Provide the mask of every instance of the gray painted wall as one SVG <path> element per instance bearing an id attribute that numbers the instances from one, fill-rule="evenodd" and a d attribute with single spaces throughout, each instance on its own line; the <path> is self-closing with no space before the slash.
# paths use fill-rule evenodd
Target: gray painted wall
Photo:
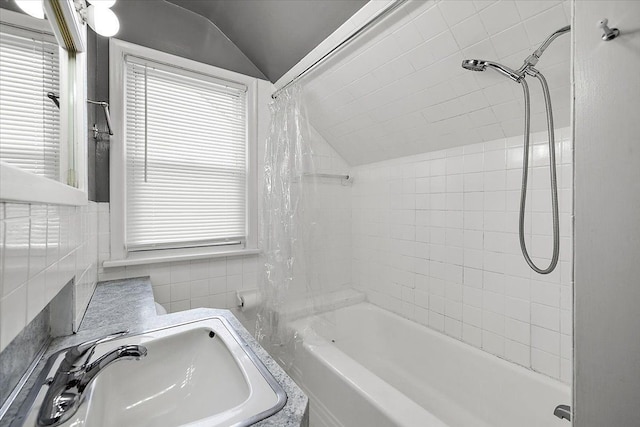
<path id="1" fill-rule="evenodd" d="M 277 80 L 362 7 L 369 0 L 333 0 L 329 1 L 309 0 L 244 0 L 240 1 L 218 0 L 168 0 L 191 10 L 209 19 L 227 35 L 258 67 L 273 83 Z"/>
<path id="2" fill-rule="evenodd" d="M 576 1 L 574 18 L 575 58 L 575 304 L 574 314 L 575 364 L 574 427 L 640 426 L 640 136 L 640 22 L 640 1 Z M 620 28 L 622 36 L 610 42 L 602 41 L 594 23 L 606 16 L 611 26 Z"/>
<path id="3" fill-rule="evenodd" d="M 96 141 L 89 130 L 87 147 L 88 161 L 88 184 L 90 201 L 105 202 L 109 200 L 109 135 L 102 133 Z M 87 77 L 88 88 L 87 93 L 89 99 L 97 101 L 109 101 L 109 80 L 102 70 L 108 69 L 108 56 L 109 43 L 107 38 L 98 36 L 92 31 L 88 31 L 87 66 L 88 70 Z M 88 125 L 90 129 L 95 123 L 100 131 L 107 131 L 106 120 L 102 108 L 88 103 Z"/>

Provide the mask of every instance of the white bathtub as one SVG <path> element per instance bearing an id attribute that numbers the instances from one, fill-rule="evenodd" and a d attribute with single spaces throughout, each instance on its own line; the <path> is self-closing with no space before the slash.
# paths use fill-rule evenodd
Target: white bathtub
<path id="1" fill-rule="evenodd" d="M 570 404 L 570 387 L 501 359 L 367 303 L 361 303 L 319 315 L 297 320 L 292 325 L 304 339 L 303 345 L 297 347 L 291 374 L 311 398 L 311 427 L 333 426 L 358 427 L 362 426 L 453 427 L 568 427 L 571 423 L 554 417 L 553 410 L 559 404 Z"/>

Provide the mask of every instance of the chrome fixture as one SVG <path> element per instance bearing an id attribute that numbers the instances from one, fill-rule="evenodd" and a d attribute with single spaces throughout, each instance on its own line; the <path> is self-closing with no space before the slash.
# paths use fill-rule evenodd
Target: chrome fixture
<path id="1" fill-rule="evenodd" d="M 113 136 L 112 126 L 110 118 L 109 103 L 101 101 L 86 100 L 88 103 L 101 106 L 103 109 L 107 125 L 107 131 L 99 131 L 96 124 L 93 125 L 92 130 L 94 134 L 94 139 L 97 140 L 100 133 L 107 133 L 111 136 Z"/>
<path id="2" fill-rule="evenodd" d="M 535 66 L 540 58 L 544 52 L 548 47 L 557 37 L 570 31 L 571 27 L 568 25 L 557 30 L 553 33 L 541 44 L 539 48 L 534 51 L 530 56 L 526 58 L 522 66 L 517 72 L 519 75 L 523 75 L 530 66 Z"/>
<path id="3" fill-rule="evenodd" d="M 602 29 L 603 33 L 601 37 L 603 41 L 609 41 L 614 39 L 620 35 L 620 31 L 616 28 L 608 28 L 608 18 L 603 18 L 596 23 L 596 27 Z"/>
<path id="4" fill-rule="evenodd" d="M 321 173 L 308 173 L 304 176 L 323 178 L 333 178 L 347 180 L 351 179 L 350 175 L 333 174 Z"/>
<path id="5" fill-rule="evenodd" d="M 571 410 L 569 405 L 559 405 L 555 408 L 554 413 L 554 415 L 559 418 L 562 419 L 566 419 L 567 421 L 571 421 Z"/>
<path id="6" fill-rule="evenodd" d="M 513 70 L 508 67 L 502 65 L 491 61 L 472 59 L 466 59 L 468 60 L 463 60 L 462 65 L 463 68 L 474 71 L 485 71 L 487 67 L 491 68 L 519 83 L 523 76 L 519 75 Z"/>
<path id="7" fill-rule="evenodd" d="M 353 176 L 348 174 L 344 175 L 339 174 L 317 173 L 304 173 L 303 176 L 306 177 L 318 178 L 329 179 L 340 179 L 342 185 L 353 184 Z"/>
<path id="8" fill-rule="evenodd" d="M 540 274 L 550 274 L 557 265 L 559 254 L 559 222 L 555 152 L 555 143 L 552 108 L 549 90 L 546 80 L 540 71 L 534 68 L 544 52 L 557 37 L 570 31 L 571 26 L 565 26 L 554 32 L 530 55 L 526 58 L 522 66 L 516 71 L 491 61 L 472 59 L 463 60 L 462 67 L 474 71 L 483 71 L 489 68 L 493 69 L 522 85 L 525 103 L 524 142 L 523 167 L 519 218 L 519 240 L 522 253 L 528 265 L 536 272 Z M 546 268 L 539 268 L 532 260 L 528 253 L 524 235 L 524 220 L 528 182 L 530 131 L 530 97 L 528 85 L 525 79 L 527 75 L 537 78 L 542 86 L 546 110 L 549 146 L 551 191 L 552 201 L 553 231 L 553 251 L 550 263 Z"/>
<path id="9" fill-rule="evenodd" d="M 147 354 L 146 347 L 137 345 L 129 345 L 121 346 L 105 354 L 93 362 L 90 362 L 97 345 L 121 337 L 129 332 L 126 330 L 77 345 L 67 351 L 53 378 L 47 380 L 48 389 L 38 413 L 37 426 L 56 426 L 63 423 L 73 416 L 83 401 L 83 391 L 102 370 L 115 361 L 134 359 L 138 360 Z"/>
<path id="10" fill-rule="evenodd" d="M 99 134 L 103 133 L 107 133 L 111 136 L 113 136 L 112 126 L 110 118 L 109 103 L 102 101 L 95 101 L 87 99 L 87 103 L 101 106 L 103 109 L 107 125 L 107 131 L 99 131 L 95 122 L 91 130 L 92 130 L 94 135 L 94 139 L 98 138 Z M 46 96 L 60 109 L 60 103 L 59 98 L 61 97 L 53 92 L 48 92 Z"/>

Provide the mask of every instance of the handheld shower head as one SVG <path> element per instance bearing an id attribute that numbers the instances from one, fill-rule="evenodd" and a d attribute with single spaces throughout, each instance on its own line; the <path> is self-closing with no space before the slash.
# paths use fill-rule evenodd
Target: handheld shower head
<path id="1" fill-rule="evenodd" d="M 494 62 L 490 61 L 474 59 L 466 59 L 462 61 L 462 67 L 469 70 L 476 71 L 485 71 L 488 67 L 493 69 L 515 81 L 519 83 L 522 77 L 522 76 L 510 68 Z"/>
<path id="2" fill-rule="evenodd" d="M 479 60 L 475 59 L 466 59 L 462 61 L 462 67 L 469 70 L 474 71 L 484 71 L 486 68 L 486 61 Z"/>

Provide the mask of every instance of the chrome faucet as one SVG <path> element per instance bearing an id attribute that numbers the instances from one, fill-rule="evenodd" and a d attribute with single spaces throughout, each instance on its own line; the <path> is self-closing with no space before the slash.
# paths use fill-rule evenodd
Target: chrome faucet
<path id="1" fill-rule="evenodd" d="M 97 345 L 120 337 L 130 332 L 126 330 L 93 340 L 85 342 L 69 349 L 53 377 L 47 380 L 48 388 L 38 415 L 37 426 L 56 426 L 62 424 L 74 415 L 83 401 L 83 392 L 96 376 L 106 367 L 115 361 L 122 360 L 139 359 L 146 356 L 147 350 L 144 346 L 136 345 L 127 345 L 121 346 L 105 354 L 93 362 L 90 362 Z"/>
<path id="2" fill-rule="evenodd" d="M 571 409 L 569 405 L 558 405 L 555 409 L 554 411 L 554 415 L 559 418 L 562 419 L 566 419 L 567 421 L 571 421 Z"/>

